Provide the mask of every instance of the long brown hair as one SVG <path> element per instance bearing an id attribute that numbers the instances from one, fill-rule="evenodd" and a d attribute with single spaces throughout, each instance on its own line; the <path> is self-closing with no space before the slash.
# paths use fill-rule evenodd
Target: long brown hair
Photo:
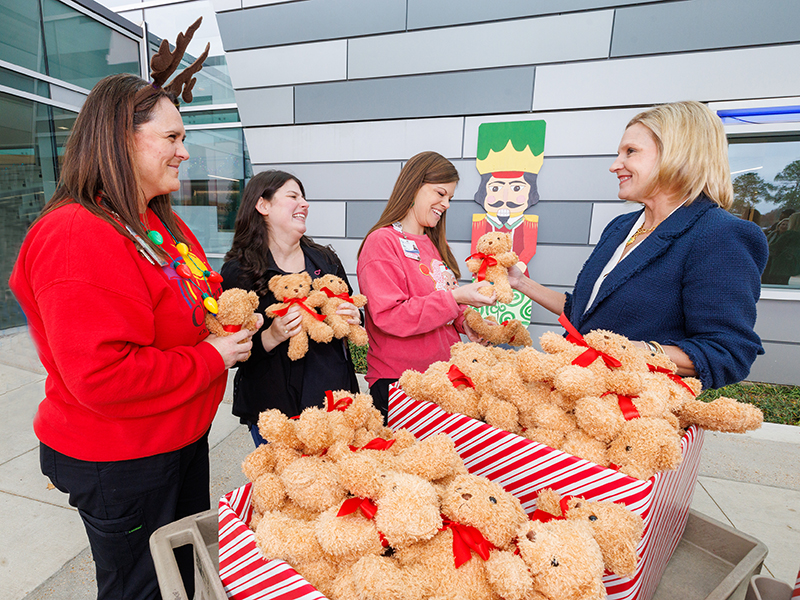
<path id="1" fill-rule="evenodd" d="M 95 215 L 111 224 L 121 233 L 133 241 L 125 225 L 131 228 L 162 257 L 167 258 L 165 251 L 151 242 L 139 217 L 140 185 L 133 160 L 134 134 L 144 124 L 152 119 L 155 106 L 164 97 L 175 103 L 175 95 L 159 89 L 134 106 L 135 93 L 150 84 L 135 75 L 120 74 L 106 77 L 96 84 L 88 96 L 77 118 L 65 148 L 63 165 L 57 188 L 52 198 L 47 202 L 37 220 L 54 210 L 70 203 L 77 203 Z M 152 199 L 148 204 L 180 242 L 187 242 L 171 206 L 170 194 L 163 194 Z M 121 224 L 110 214 L 108 208 L 118 214 Z"/>
<path id="2" fill-rule="evenodd" d="M 225 255 L 225 262 L 237 260 L 244 280 L 260 295 L 266 294 L 268 290 L 268 270 L 270 266 L 269 234 L 266 220 L 256 207 L 260 197 L 271 202 L 275 193 L 289 181 L 294 180 L 305 198 L 305 192 L 302 182 L 292 174 L 277 170 L 267 170 L 259 173 L 252 177 L 245 187 L 235 221 L 235 230 L 231 248 Z M 318 249 L 335 263 L 336 259 L 332 249 L 315 243 L 312 239 L 304 235 L 300 241 L 301 245 Z"/>
<path id="3" fill-rule="evenodd" d="M 385 208 L 379 220 L 368 232 L 358 251 L 359 257 L 367 237 L 374 231 L 403 219 L 410 211 L 417 193 L 424 184 L 438 184 L 458 182 L 459 176 L 455 166 L 447 159 L 434 151 L 426 151 L 411 157 L 402 168 Z M 456 278 L 460 278 L 460 269 L 446 239 L 446 211 L 433 229 L 425 226 L 424 231 L 437 249 L 443 261 L 455 274 Z"/>

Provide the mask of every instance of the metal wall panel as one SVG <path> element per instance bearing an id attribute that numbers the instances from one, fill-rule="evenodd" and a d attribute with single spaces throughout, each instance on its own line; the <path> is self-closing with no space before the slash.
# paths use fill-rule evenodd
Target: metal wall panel
<path id="1" fill-rule="evenodd" d="M 305 0 L 301 2 L 279 3 L 232 12 L 225 12 L 218 15 L 219 28 L 225 43 L 226 51 L 301 43 L 401 31 L 405 30 L 406 0 L 336 0 Z"/>
<path id="2" fill-rule="evenodd" d="M 388 199 L 401 167 L 401 162 L 330 163 L 280 164 L 261 164 L 252 166 L 255 173 L 269 169 L 283 170 L 291 173 L 302 181 L 309 199 L 341 200 L 359 200 Z"/>
<path id="3" fill-rule="evenodd" d="M 239 89 L 235 94 L 241 121 L 249 126 L 256 126 L 290 124 L 294 123 L 294 94 L 293 87 L 279 87 L 273 88 Z"/>
<path id="4" fill-rule="evenodd" d="M 329 237 L 345 237 L 346 232 L 345 227 L 346 202 L 316 201 L 311 200 L 309 203 L 309 210 L 306 224 L 307 226 L 307 234 L 315 238 L 320 236 Z"/>
<path id="5" fill-rule="evenodd" d="M 750 0 L 703 0 L 701 1 L 667 3 L 618 9 L 615 14 L 613 40 L 610 53 L 613 57 L 736 47 L 769 44 L 800 42 L 800 6 L 796 0 L 770 0 L 767 4 Z"/>
<path id="6" fill-rule="evenodd" d="M 225 53 L 230 75 L 234 88 L 238 90 L 250 88 L 278 86 L 303 83 L 347 79 L 347 40 L 312 43 L 281 47 L 247 50 Z"/>
<path id="7" fill-rule="evenodd" d="M 463 124 L 463 118 L 442 118 L 413 120 L 272 127 L 266 128 L 246 128 L 245 133 L 252 163 L 273 163 L 387 160 L 404 160 L 424 150 L 434 150 L 446 156 L 460 156 Z"/>
<path id="8" fill-rule="evenodd" d="M 798 94 L 798 78 L 787 73 L 787 66 L 800 63 L 800 45 L 781 46 L 624 59 L 545 66 L 537 68 L 533 105 L 535 110 L 548 110 L 627 105 L 647 106 L 652 104 L 690 99 L 702 101 L 792 96 Z M 609 82 L 627 82 L 614 85 Z"/>
<path id="9" fill-rule="evenodd" d="M 578 274 L 593 248 L 586 246 L 562 245 L 552 245 L 538 244 L 536 255 L 529 264 L 528 268 L 530 277 L 541 284 L 548 286 L 563 286 L 570 287 L 574 285 Z"/>
<path id="10" fill-rule="evenodd" d="M 781 300 L 775 300 L 761 299 L 757 305 L 758 315 L 755 330 L 762 339 L 771 342 L 783 342 L 798 343 L 800 339 L 800 302 Z"/>
<path id="11" fill-rule="evenodd" d="M 330 122 L 480 114 L 527 110 L 532 102 L 534 67 L 513 68 L 349 81 L 298 86 L 295 91 L 296 124 Z"/>
<path id="12" fill-rule="evenodd" d="M 350 39 L 348 76 L 353 79 L 524 65 L 608 57 L 613 11 L 595 12 L 448 28 Z"/>
<path id="13" fill-rule="evenodd" d="M 757 358 L 748 377 L 749 381 L 765 382 L 788 385 L 800 385 L 800 371 L 797 367 L 800 362 L 800 345 L 796 344 L 767 343 L 763 343 L 766 353 Z"/>

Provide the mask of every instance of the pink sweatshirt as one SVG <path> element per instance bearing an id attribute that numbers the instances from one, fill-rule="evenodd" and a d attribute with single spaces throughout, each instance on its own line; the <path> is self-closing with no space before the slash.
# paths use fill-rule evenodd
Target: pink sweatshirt
<path id="1" fill-rule="evenodd" d="M 407 239 L 416 243 L 420 260 L 407 257 L 401 245 L 402 235 L 390 225 L 373 232 L 367 237 L 358 261 L 357 274 L 360 290 L 369 299 L 366 308 L 366 327 L 369 337 L 367 382 L 371 385 L 381 378 L 397 379 L 407 369 L 423 371 L 433 362 L 450 359 L 450 346 L 460 340 L 463 320 L 463 307 L 456 303 L 450 290 L 458 286 L 455 276 L 444 264 L 437 249 L 427 236 L 404 234 Z"/>

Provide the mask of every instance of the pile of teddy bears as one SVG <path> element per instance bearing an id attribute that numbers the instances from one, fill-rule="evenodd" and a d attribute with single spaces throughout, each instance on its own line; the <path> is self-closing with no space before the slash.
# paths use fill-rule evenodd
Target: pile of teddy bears
<path id="1" fill-rule="evenodd" d="M 248 455 L 242 469 L 252 484 L 253 528 L 259 549 L 266 558 L 284 560 L 330 599 L 384 600 L 444 598 L 526 600 L 604 599 L 603 570 L 631 576 L 637 565 L 636 547 L 643 530 L 642 519 L 619 504 L 560 497 L 549 489 L 541 491 L 538 509 L 529 520 L 517 499 L 491 480 L 468 473 L 450 438 L 442 433 L 418 442 L 408 430 L 391 431 L 384 426 L 368 395 L 329 391 L 324 408 L 308 408 L 295 420 L 275 410 L 264 411 L 259 418 L 259 431 L 269 442 Z"/>
<path id="2" fill-rule="evenodd" d="M 664 354 L 641 350 L 623 336 L 604 330 L 594 330 L 583 336 L 566 338 L 549 331 L 539 339 L 543 352 L 527 347 L 517 351 L 459 343 L 451 347 L 451 361 L 433 363 L 423 374 L 409 369 L 400 377 L 400 385 L 411 398 L 435 402 L 448 412 L 458 412 L 500 428 L 640 479 L 649 479 L 656 471 L 676 469 L 682 458 L 680 442 L 683 429 L 693 425 L 714 431 L 741 432 L 759 428 L 764 418 L 759 408 L 722 397 L 708 403 L 695 399 L 701 390 L 700 380 L 676 376 L 677 366 Z"/>

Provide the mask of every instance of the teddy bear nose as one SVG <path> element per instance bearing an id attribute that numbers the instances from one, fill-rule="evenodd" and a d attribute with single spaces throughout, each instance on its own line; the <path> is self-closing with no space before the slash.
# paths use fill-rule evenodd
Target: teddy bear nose
<path id="1" fill-rule="evenodd" d="M 468 493 L 465 493 L 461 495 L 463 499 L 468 501 L 469 500 L 472 498 L 472 495 Z"/>

